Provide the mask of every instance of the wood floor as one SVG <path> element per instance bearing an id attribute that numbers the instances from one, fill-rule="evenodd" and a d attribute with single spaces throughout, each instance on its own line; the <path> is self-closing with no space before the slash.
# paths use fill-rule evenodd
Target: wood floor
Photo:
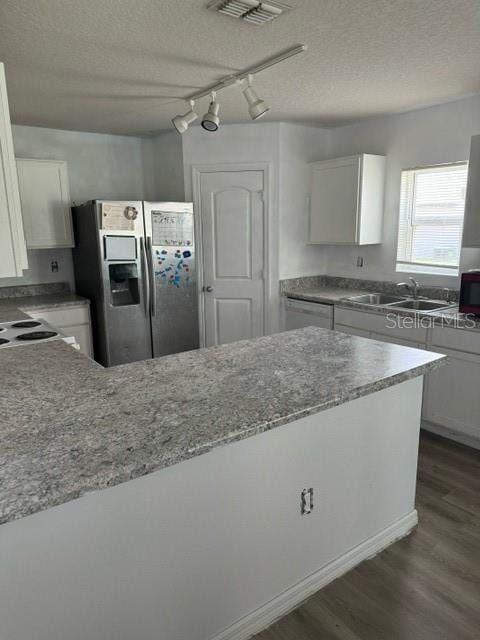
<path id="1" fill-rule="evenodd" d="M 422 431 L 420 449 L 417 500 L 420 524 L 410 536 L 394 544 L 373 559 L 366 561 L 310 598 L 301 606 L 254 638 L 259 640 L 480 640 L 480 452 Z"/>

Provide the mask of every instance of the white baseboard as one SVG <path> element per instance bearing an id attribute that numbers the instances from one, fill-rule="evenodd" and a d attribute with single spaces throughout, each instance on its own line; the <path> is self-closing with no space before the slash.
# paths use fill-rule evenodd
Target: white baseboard
<path id="1" fill-rule="evenodd" d="M 436 434 L 440 436 L 454 441 L 459 443 L 476 449 L 480 449 L 480 439 L 454 430 L 434 423 L 422 420 L 421 424 L 421 428 Z"/>
<path id="2" fill-rule="evenodd" d="M 298 606 L 303 601 L 335 579 L 343 575 L 361 562 L 374 556 L 391 544 L 409 534 L 418 522 L 417 510 L 413 511 L 377 534 L 371 537 L 333 561 L 314 572 L 254 611 L 242 618 L 210 639 L 213 640 L 247 640 L 266 628 Z"/>

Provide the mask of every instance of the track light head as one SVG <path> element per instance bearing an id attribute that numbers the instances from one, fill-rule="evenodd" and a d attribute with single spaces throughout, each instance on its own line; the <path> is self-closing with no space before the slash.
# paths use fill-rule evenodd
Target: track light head
<path id="1" fill-rule="evenodd" d="M 193 109 L 194 105 L 194 101 L 192 99 L 190 102 L 190 111 L 182 115 L 177 115 L 172 119 L 172 123 L 176 130 L 179 134 L 183 134 L 188 128 L 190 124 L 196 120 L 198 116 Z"/>
<path id="2" fill-rule="evenodd" d="M 247 87 L 244 89 L 243 94 L 248 104 L 249 108 L 249 114 L 252 120 L 256 120 L 265 114 L 269 109 L 268 105 L 262 100 L 258 96 L 251 86 L 252 76 L 248 76 L 247 83 Z"/>
<path id="3" fill-rule="evenodd" d="M 216 101 L 216 94 L 212 91 L 211 97 L 211 101 L 209 105 L 208 110 L 202 119 L 201 125 L 205 130 L 210 131 L 216 131 L 218 128 L 220 120 L 218 115 L 219 109 L 219 105 Z"/>

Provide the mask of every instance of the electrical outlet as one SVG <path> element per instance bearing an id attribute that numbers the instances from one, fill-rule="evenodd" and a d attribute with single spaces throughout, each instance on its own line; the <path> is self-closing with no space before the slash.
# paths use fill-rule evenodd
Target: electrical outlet
<path id="1" fill-rule="evenodd" d="M 53 260 L 51 262 L 51 269 L 52 273 L 56 273 L 59 271 L 59 267 L 58 262 L 59 261 Z"/>
<path id="2" fill-rule="evenodd" d="M 357 256 L 356 260 L 356 264 L 357 268 L 362 268 L 364 265 L 364 260 L 363 256 Z"/>
<path id="3" fill-rule="evenodd" d="M 313 487 L 308 489 L 303 489 L 301 492 L 301 515 L 307 515 L 311 513 L 313 509 Z"/>

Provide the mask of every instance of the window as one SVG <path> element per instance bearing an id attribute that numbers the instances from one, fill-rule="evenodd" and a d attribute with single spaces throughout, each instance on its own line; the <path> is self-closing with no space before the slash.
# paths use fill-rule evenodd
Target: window
<path id="1" fill-rule="evenodd" d="M 445 275 L 458 275 L 461 245 L 468 166 L 466 162 L 402 171 L 397 258 L 396 271 L 440 274 Z"/>

